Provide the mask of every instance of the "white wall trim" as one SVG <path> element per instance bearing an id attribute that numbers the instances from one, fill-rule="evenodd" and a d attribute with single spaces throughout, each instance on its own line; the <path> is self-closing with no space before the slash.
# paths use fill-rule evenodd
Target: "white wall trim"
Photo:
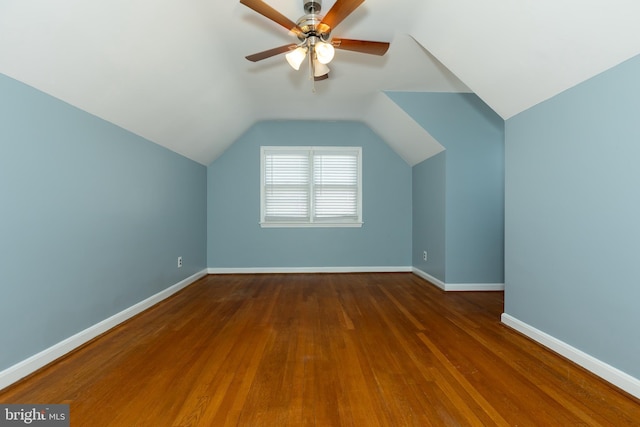
<path id="1" fill-rule="evenodd" d="M 1 390 L 34 372 L 116 326 L 134 316 L 149 308 L 203 277 L 208 273 L 205 269 L 195 274 L 160 292 L 68 338 L 0 372 L 0 390 Z"/>
<path id="2" fill-rule="evenodd" d="M 504 291 L 504 283 L 445 283 L 445 291 Z"/>
<path id="3" fill-rule="evenodd" d="M 572 346 L 509 315 L 504 312 L 501 316 L 501 321 L 506 325 L 525 335 L 535 341 L 565 357 L 607 381 L 636 397 L 640 399 L 640 380 L 584 352 Z"/>
<path id="4" fill-rule="evenodd" d="M 370 266 L 364 266 L 362 267 L 266 267 L 244 268 L 208 268 L 208 274 L 262 274 L 285 273 L 355 273 L 378 272 L 382 273 L 387 272 L 412 272 L 412 267 L 408 266 L 388 266 L 384 267 Z"/>
<path id="5" fill-rule="evenodd" d="M 413 267 L 412 272 L 422 278 L 433 284 L 444 291 L 503 291 L 505 287 L 503 283 L 446 283 L 415 267 Z"/>
<path id="6" fill-rule="evenodd" d="M 415 267 L 413 267 L 412 272 L 416 275 L 420 277 L 434 285 L 439 288 L 443 290 L 446 290 L 446 284 L 442 281 L 431 275 Z"/>

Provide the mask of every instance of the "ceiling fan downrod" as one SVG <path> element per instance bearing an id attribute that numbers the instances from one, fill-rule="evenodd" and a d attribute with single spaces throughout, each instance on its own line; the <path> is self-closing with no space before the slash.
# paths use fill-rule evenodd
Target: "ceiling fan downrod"
<path id="1" fill-rule="evenodd" d="M 303 8 L 304 8 L 306 14 L 319 14 L 321 10 L 321 0 L 303 0 L 304 4 Z"/>

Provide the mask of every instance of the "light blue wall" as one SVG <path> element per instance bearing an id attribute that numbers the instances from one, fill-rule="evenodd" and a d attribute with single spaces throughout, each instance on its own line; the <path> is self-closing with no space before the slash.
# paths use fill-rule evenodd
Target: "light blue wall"
<path id="1" fill-rule="evenodd" d="M 439 142 L 446 148 L 446 206 L 445 255 L 446 269 L 445 274 L 447 283 L 504 283 L 504 121 L 473 93 L 430 93 L 388 92 L 388 96 L 409 114 Z M 421 193 L 427 200 L 414 200 L 414 204 L 427 204 L 431 194 Z M 427 218 L 413 218 L 414 223 L 431 220 Z M 444 281 L 445 277 L 435 276 Z M 419 235 L 413 239 L 422 239 Z"/>
<path id="2" fill-rule="evenodd" d="M 411 168 L 383 141 L 365 125 L 359 122 L 271 121 L 256 123 L 208 168 L 208 266 L 212 268 L 285 267 L 312 267 L 411 266 Z M 263 228 L 259 227 L 260 203 L 260 145 L 306 145 L 363 146 L 363 228 Z"/>
<path id="3" fill-rule="evenodd" d="M 640 57 L 636 57 L 508 120 L 506 124 L 506 276 L 505 309 L 506 313 L 638 378 L 640 374 L 640 280 L 637 267 L 640 254 Z"/>
<path id="4" fill-rule="evenodd" d="M 446 278 L 446 265 L 445 261 L 446 251 L 445 229 L 446 223 L 446 150 L 413 167 L 413 266 L 444 282 Z M 427 261 L 423 261 L 423 253 L 426 249 L 428 257 Z"/>
<path id="5" fill-rule="evenodd" d="M 0 344 L 0 371 L 77 333 L 205 268 L 206 246 L 206 168 L 12 79 L 0 74 Z M 177 269 L 177 256 L 184 256 L 184 267 Z"/>

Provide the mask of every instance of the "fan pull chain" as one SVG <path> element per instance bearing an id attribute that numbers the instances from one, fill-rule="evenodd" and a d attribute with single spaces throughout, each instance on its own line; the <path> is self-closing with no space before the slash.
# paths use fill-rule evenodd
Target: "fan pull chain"
<path id="1" fill-rule="evenodd" d="M 309 59 L 310 79 L 312 82 L 312 93 L 316 93 L 315 84 L 315 65 L 313 60 L 313 56 L 316 52 L 312 49 L 310 49 L 310 54 L 308 55 Z"/>

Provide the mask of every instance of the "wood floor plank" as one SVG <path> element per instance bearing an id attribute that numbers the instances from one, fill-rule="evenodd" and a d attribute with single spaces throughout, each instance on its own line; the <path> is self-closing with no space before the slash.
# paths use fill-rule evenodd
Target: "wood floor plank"
<path id="1" fill-rule="evenodd" d="M 640 426 L 640 401 L 621 391 L 500 323 L 504 300 L 501 292 L 466 292 L 446 293 L 410 273 L 376 274 L 210 275 L 19 383 L 0 391 L 1 403 L 70 403 L 72 426 L 358 426 L 472 426 L 503 425 L 534 426 L 545 425 Z"/>

